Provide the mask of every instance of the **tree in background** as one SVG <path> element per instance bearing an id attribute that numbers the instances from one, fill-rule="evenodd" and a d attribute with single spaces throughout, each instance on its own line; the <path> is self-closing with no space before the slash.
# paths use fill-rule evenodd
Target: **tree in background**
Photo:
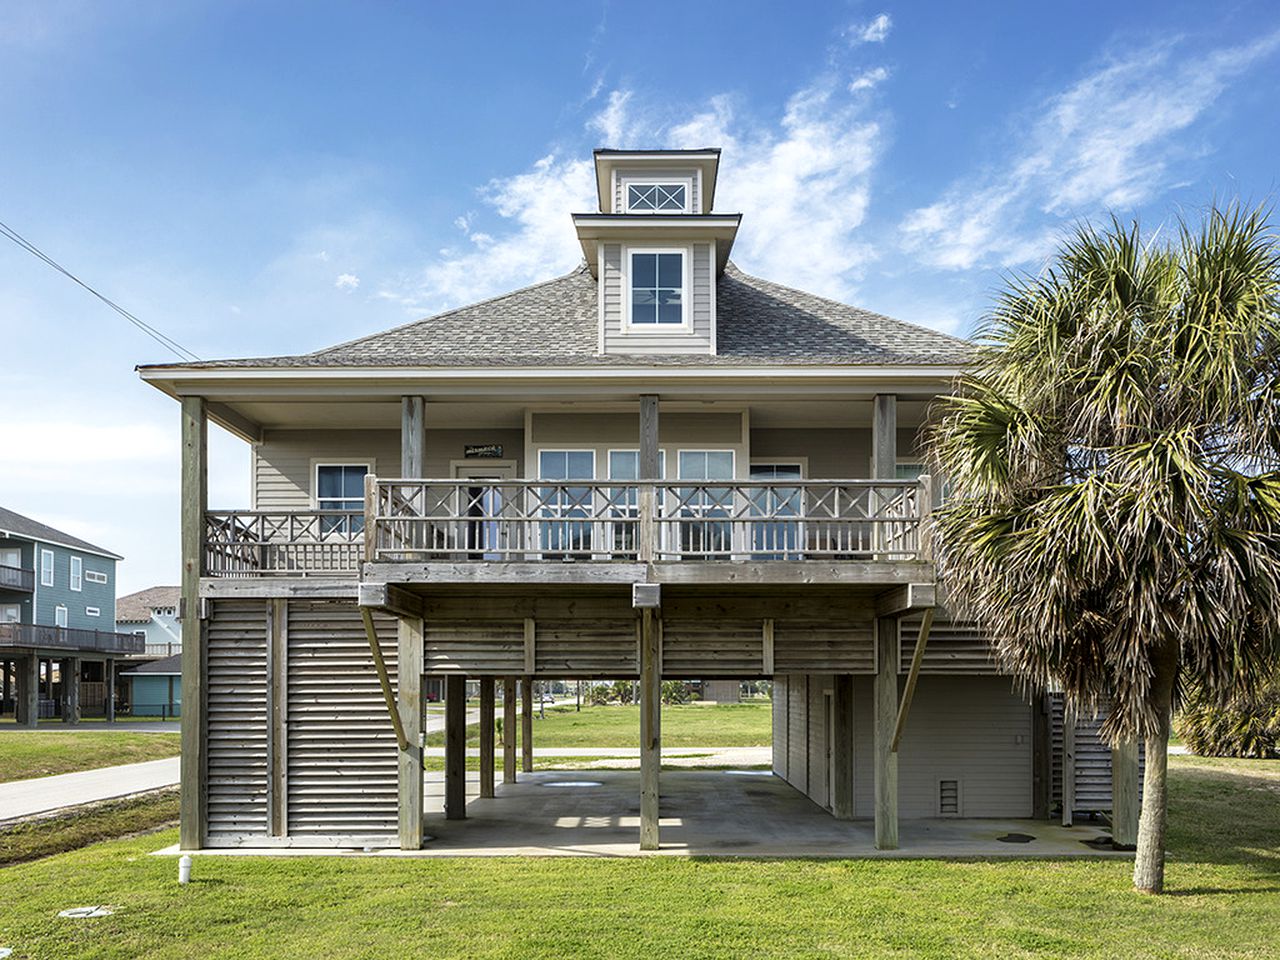
<path id="1" fill-rule="evenodd" d="M 1232 696 L 1224 703 L 1212 695 L 1193 689 L 1177 718 L 1176 727 L 1188 748 L 1197 755 L 1268 759 L 1280 759 L 1280 669 L 1270 679 L 1256 690 L 1246 689 Z"/>
<path id="2" fill-rule="evenodd" d="M 1198 227 L 1183 223 L 1167 240 L 1147 241 L 1138 227 L 1080 228 L 1039 276 L 1014 278 L 997 298 L 976 354 L 974 369 L 956 395 L 941 402 L 940 420 L 930 435 L 931 458 L 950 486 L 948 500 L 935 515 L 940 572 L 957 613 L 974 618 L 990 633 L 999 659 L 1031 688 L 1060 688 L 1078 711 L 1106 710 L 1103 733 L 1114 743 L 1142 737 L 1146 748 L 1144 795 L 1133 881 L 1141 892 L 1161 892 L 1164 884 L 1167 750 L 1171 713 L 1186 680 L 1217 701 L 1257 686 L 1275 663 L 1280 615 L 1280 252 L 1266 213 L 1212 209 Z"/>

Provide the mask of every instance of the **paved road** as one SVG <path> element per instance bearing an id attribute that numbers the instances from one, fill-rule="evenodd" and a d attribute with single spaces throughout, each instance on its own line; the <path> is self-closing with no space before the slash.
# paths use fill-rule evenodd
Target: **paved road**
<path id="1" fill-rule="evenodd" d="M 179 780 L 179 757 L 163 759 L 0 784 L 0 822 L 49 812 L 68 806 L 116 798 L 176 784 Z"/>

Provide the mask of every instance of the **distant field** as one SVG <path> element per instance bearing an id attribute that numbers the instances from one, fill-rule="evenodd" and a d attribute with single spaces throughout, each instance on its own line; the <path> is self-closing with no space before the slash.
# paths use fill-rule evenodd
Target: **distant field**
<path id="1" fill-rule="evenodd" d="M 142 733 L 97 730 L 93 731 L 23 732 L 0 731 L 0 783 L 176 756 L 180 753 L 180 733 Z"/>
<path id="2" fill-rule="evenodd" d="M 771 705 L 765 702 L 739 704 L 663 706 L 662 711 L 662 742 L 664 747 L 713 747 L 768 746 L 771 741 Z M 535 753 L 539 746 L 559 748 L 634 747 L 639 745 L 639 707 L 634 705 L 583 706 L 580 713 L 571 705 L 546 708 L 545 718 L 539 719 L 535 710 L 534 735 Z M 443 746 L 444 732 L 438 731 L 428 735 L 428 746 Z M 478 724 L 468 726 L 468 745 L 478 745 Z M 497 710 L 501 717 L 501 703 Z"/>

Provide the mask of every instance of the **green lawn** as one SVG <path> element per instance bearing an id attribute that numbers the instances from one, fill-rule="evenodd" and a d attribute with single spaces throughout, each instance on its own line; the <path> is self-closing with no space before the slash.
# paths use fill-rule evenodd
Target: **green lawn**
<path id="1" fill-rule="evenodd" d="M 0 732 L 0 782 L 5 782 L 175 756 L 179 754 L 180 733 L 141 733 L 117 731 Z"/>
<path id="2" fill-rule="evenodd" d="M 176 831 L 110 843 L 0 870 L 6 905 L 0 916 L 0 945 L 14 947 L 14 958 L 170 958 L 381 957 L 551 958 L 582 957 L 954 957 L 1275 958 L 1280 946 L 1280 762 L 1202 761 L 1177 756 L 1172 760 L 1171 895 L 1155 899 L 1131 893 L 1128 861 L 989 862 L 652 859 L 298 859 L 196 858 L 194 884 L 178 887 L 176 860 L 145 855 L 176 839 Z M 66 907 L 97 904 L 114 907 L 113 917 L 76 921 L 55 916 Z"/>
<path id="3" fill-rule="evenodd" d="M 664 748 L 697 747 L 766 746 L 771 743 L 771 706 L 767 701 L 741 704 L 663 706 L 662 711 L 662 742 Z M 639 747 L 639 708 L 635 705 L 583 706 L 580 712 L 571 706 L 547 707 L 545 718 L 539 720 L 536 710 L 533 735 L 535 754 L 539 747 Z M 478 745 L 478 724 L 468 726 L 468 745 Z M 443 731 L 428 735 L 428 746 L 443 746 Z"/>

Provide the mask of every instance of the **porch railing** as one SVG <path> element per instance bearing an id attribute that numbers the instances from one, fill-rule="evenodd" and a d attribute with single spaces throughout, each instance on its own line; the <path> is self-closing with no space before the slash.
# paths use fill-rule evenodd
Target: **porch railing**
<path id="1" fill-rule="evenodd" d="M 144 638 L 130 634 L 52 626 L 15 623 L 0 623 L 0 646 L 10 646 L 30 648 L 78 650 L 127 655 L 142 653 L 146 644 Z"/>
<path id="2" fill-rule="evenodd" d="M 280 575 L 291 576 L 356 574 L 363 553 L 364 515 L 359 511 L 317 510 L 313 511 L 213 511 L 206 513 L 204 544 L 205 572 L 209 576 L 234 578 Z"/>
<path id="3" fill-rule="evenodd" d="M 915 480 L 675 480 L 653 481 L 425 480 L 369 478 L 365 524 L 374 532 L 365 553 L 368 560 L 478 560 L 623 561 L 822 560 L 845 561 L 929 559 L 929 549 L 921 531 L 931 503 L 930 478 Z"/>
<path id="4" fill-rule="evenodd" d="M 30 592 L 34 590 L 35 577 L 34 570 L 29 570 L 24 568 L 5 565 L 0 565 L 0 589 L 6 589 Z"/>

